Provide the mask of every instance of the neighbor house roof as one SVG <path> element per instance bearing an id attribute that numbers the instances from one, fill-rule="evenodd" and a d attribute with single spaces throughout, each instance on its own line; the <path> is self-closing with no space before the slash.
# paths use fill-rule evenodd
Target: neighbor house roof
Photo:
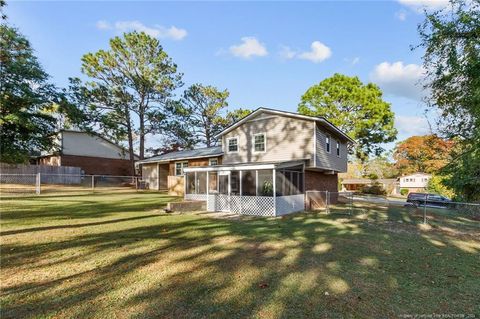
<path id="1" fill-rule="evenodd" d="M 324 125 L 349 141 L 355 144 L 355 141 L 330 122 L 323 117 L 319 117 L 313 116 L 303 115 L 296 113 L 260 107 L 239 121 L 229 126 L 222 131 L 216 135 L 217 138 L 231 131 L 257 115 L 262 112 L 290 117 L 295 118 L 307 120 L 312 120 L 320 123 Z"/>
<path id="2" fill-rule="evenodd" d="M 182 160 L 196 158 L 215 157 L 223 154 L 221 146 L 216 146 L 214 147 L 209 147 L 190 150 L 185 150 L 173 152 L 161 155 L 148 158 L 137 162 L 138 164 L 156 162 L 167 162 L 173 160 Z"/>
<path id="3" fill-rule="evenodd" d="M 392 184 L 397 182 L 397 179 L 377 179 L 375 180 L 371 179 L 357 178 L 354 178 L 350 179 L 346 179 L 342 180 L 341 184 L 370 184 L 376 182 L 384 184 Z"/>

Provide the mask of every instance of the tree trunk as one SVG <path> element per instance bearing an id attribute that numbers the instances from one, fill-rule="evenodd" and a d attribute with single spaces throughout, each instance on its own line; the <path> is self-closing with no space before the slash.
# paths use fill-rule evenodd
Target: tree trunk
<path id="1" fill-rule="evenodd" d="M 133 138 L 132 127 L 130 118 L 130 114 L 128 108 L 129 107 L 126 107 L 125 114 L 127 122 L 127 130 L 128 140 L 129 158 L 131 165 L 131 174 L 135 176 L 135 158 L 133 144 Z"/>
<path id="2" fill-rule="evenodd" d="M 139 119 L 139 145 L 140 143 L 139 150 L 140 155 L 139 153 L 140 160 L 143 160 L 144 158 L 145 144 L 145 125 L 144 120 L 145 122 L 144 115 L 144 109 L 140 110 Z"/>

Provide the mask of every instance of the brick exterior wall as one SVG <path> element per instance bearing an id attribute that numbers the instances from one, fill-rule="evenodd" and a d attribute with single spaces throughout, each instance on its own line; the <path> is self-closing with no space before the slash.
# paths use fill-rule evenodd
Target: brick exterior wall
<path id="1" fill-rule="evenodd" d="M 305 191 L 320 191 L 323 193 L 306 193 L 306 210 L 312 210 L 317 209 L 325 207 L 325 191 L 333 192 L 329 196 L 329 200 L 332 205 L 338 202 L 338 174 L 325 174 L 322 172 L 306 170 L 305 173 Z"/>
<path id="2" fill-rule="evenodd" d="M 74 166 L 79 167 L 88 175 L 105 175 L 128 176 L 132 176 L 134 173 L 131 168 L 130 160 L 121 159 L 117 159 L 94 157 L 85 156 L 67 155 L 61 155 L 61 166 Z"/>

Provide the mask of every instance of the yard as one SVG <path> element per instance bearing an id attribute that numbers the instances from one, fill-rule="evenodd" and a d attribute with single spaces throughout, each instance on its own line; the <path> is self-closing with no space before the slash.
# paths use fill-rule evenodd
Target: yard
<path id="1" fill-rule="evenodd" d="M 438 314 L 480 315 L 480 222 L 459 216 L 430 216 L 430 226 L 420 225 L 421 217 L 408 215 L 402 209 L 376 206 L 366 203 L 356 206 L 353 215 L 347 215 L 344 208 L 332 209 L 332 213 L 301 213 L 282 218 L 214 218 L 200 214 L 164 214 L 160 209 L 172 198 L 154 193 L 125 192 L 120 194 L 102 194 L 71 196 L 41 196 L 37 198 L 2 199 L 1 234 L 1 318 L 59 317 L 78 318 L 93 317 L 146 318 L 225 317 L 232 318 L 259 317 L 263 318 L 300 317 L 340 318 L 347 317 L 399 317 L 407 315 Z"/>

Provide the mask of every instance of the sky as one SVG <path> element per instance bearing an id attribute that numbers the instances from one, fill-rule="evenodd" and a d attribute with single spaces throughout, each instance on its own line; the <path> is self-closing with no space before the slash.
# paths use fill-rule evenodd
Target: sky
<path id="1" fill-rule="evenodd" d="M 399 132 L 397 139 L 401 140 L 413 135 L 428 134 L 429 127 L 422 98 L 425 94 L 420 84 L 424 72 L 421 49 L 411 50 L 420 43 L 417 27 L 424 19 L 423 9 L 432 10 L 446 7 L 446 0 L 394 0 L 384 1 L 250 2 L 167 2 L 153 1 L 147 2 L 109 1 L 99 2 L 45 1 L 7 1 L 6 12 L 9 22 L 17 27 L 30 41 L 41 63 L 55 84 L 61 87 L 67 86 L 69 77 L 81 76 L 81 57 L 86 53 L 108 48 L 108 39 L 131 30 L 143 31 L 159 39 L 163 47 L 184 75 L 185 88 L 194 83 L 212 85 L 230 92 L 229 109 L 266 107 L 295 112 L 302 95 L 309 87 L 336 73 L 359 77 L 364 83 L 371 82 L 378 84 L 395 113 L 395 125 Z M 395 143 L 389 143 L 386 148 L 391 149 Z M 434 121 L 430 114 L 428 118 L 430 122 Z"/>

